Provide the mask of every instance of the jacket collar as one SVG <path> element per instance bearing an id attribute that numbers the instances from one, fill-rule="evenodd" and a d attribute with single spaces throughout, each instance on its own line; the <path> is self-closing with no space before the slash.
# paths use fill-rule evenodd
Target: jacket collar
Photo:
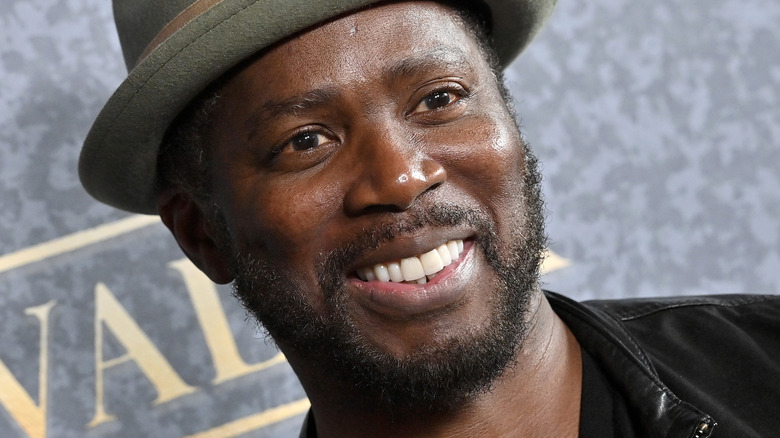
<path id="1" fill-rule="evenodd" d="M 583 348 L 593 355 L 623 394 L 641 430 L 646 431 L 646 435 L 652 437 L 685 438 L 705 438 L 710 436 L 716 424 L 714 419 L 694 406 L 678 398 L 659 378 L 651 362 L 620 321 L 603 310 L 583 303 L 579 303 L 557 294 L 545 291 L 546 296 L 553 309 L 569 328 Z"/>

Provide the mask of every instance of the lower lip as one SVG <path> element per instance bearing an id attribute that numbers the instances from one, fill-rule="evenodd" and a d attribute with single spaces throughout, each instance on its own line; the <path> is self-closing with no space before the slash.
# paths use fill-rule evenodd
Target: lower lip
<path id="1" fill-rule="evenodd" d="M 351 284 L 356 287 L 369 308 L 379 313 L 391 316 L 407 317 L 431 312 L 456 303 L 464 294 L 466 290 L 465 285 L 467 279 L 474 270 L 474 243 L 466 241 L 464 245 L 464 250 L 459 259 L 446 267 L 425 284 L 413 284 L 373 281 L 365 282 L 355 278 L 349 280 Z"/>

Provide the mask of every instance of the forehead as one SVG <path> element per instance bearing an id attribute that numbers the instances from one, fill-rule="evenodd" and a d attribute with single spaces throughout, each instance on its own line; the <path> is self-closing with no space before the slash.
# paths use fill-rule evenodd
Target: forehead
<path id="1" fill-rule="evenodd" d="M 433 2 L 401 2 L 380 5 L 343 16 L 280 43 L 249 64 L 236 78 L 241 85 L 264 89 L 265 94 L 270 91 L 292 91 L 300 85 L 311 86 L 316 82 L 334 85 L 354 81 L 364 81 L 379 70 L 400 75 L 423 64 L 448 64 L 453 65 L 482 61 L 477 42 L 461 21 L 457 12 L 446 6 Z"/>
<path id="2" fill-rule="evenodd" d="M 434 2 L 400 2 L 371 7 L 333 20 L 302 34 L 279 46 L 277 50 L 283 53 L 289 53 L 296 50 L 307 52 L 312 55 L 336 55 L 336 59 L 346 62 L 350 62 L 351 48 L 358 47 L 362 51 L 393 49 L 415 51 L 423 50 L 431 44 L 459 43 L 464 31 L 463 27 L 456 21 L 457 13 L 448 7 Z"/>

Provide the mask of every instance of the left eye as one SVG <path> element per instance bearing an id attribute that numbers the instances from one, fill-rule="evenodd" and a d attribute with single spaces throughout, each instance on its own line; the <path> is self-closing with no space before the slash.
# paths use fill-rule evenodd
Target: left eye
<path id="1" fill-rule="evenodd" d="M 289 142 L 290 147 L 294 150 L 298 151 L 302 151 L 314 148 L 329 140 L 326 136 L 322 134 L 314 132 L 304 132 L 293 137 Z"/>
<path id="2" fill-rule="evenodd" d="M 415 113 L 436 110 L 447 106 L 453 103 L 459 99 L 459 97 L 450 91 L 436 91 L 425 96 L 414 110 Z"/>

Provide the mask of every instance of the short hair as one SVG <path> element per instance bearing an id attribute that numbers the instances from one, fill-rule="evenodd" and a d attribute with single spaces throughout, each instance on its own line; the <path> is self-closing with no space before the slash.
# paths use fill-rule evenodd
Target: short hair
<path id="1" fill-rule="evenodd" d="M 220 93 L 224 85 L 248 63 L 265 53 L 261 52 L 234 67 L 210 85 L 188 104 L 186 108 L 175 118 L 165 133 L 158 153 L 157 172 L 158 189 L 169 188 L 180 188 L 191 196 L 194 201 L 204 206 L 212 204 L 211 196 L 209 162 L 209 149 L 204 141 L 212 120 L 214 111 L 219 107 Z M 451 0 L 440 2 L 450 7 L 457 13 L 457 17 L 477 43 L 481 53 L 491 69 L 504 102 L 512 115 L 514 115 L 511 99 L 503 78 L 503 74 L 490 32 L 491 26 L 489 9 L 483 3 L 465 0 Z"/>

